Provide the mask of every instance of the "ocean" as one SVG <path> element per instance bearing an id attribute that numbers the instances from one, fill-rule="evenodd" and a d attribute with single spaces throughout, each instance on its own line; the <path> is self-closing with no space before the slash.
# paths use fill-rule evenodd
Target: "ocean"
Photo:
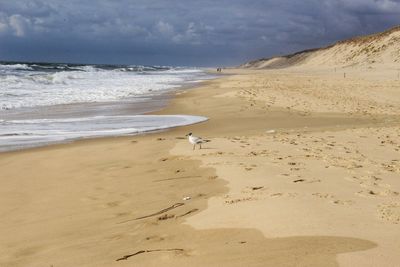
<path id="1" fill-rule="evenodd" d="M 26 63 L 0 62 L 0 151 L 9 151 L 87 138 L 136 134 L 196 123 L 208 119 L 200 116 L 190 116 L 182 114 L 170 115 L 142 115 L 160 109 L 166 105 L 167 94 L 184 86 L 213 78 L 202 69 L 194 68 L 159 66 L 111 65 L 60 64 L 50 63 Z"/>

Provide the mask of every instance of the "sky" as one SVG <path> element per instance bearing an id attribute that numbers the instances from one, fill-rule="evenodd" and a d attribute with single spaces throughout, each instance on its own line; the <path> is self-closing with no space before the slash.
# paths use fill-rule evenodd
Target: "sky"
<path id="1" fill-rule="evenodd" d="M 400 24 L 400 0 L 0 0 L 0 60 L 24 61 L 152 65 L 191 66 L 231 66 L 240 64 L 250 60 L 295 52 L 301 50 L 328 45 L 336 41 L 354 36 L 379 32 Z"/>

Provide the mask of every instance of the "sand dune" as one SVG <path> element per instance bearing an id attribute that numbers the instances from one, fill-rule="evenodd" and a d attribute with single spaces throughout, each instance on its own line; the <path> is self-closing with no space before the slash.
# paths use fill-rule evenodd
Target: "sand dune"
<path id="1" fill-rule="evenodd" d="M 359 67 L 382 68 L 400 68 L 400 26 L 398 26 L 383 32 L 370 35 L 357 37 L 341 41 L 327 47 L 307 50 L 284 56 L 260 59 L 243 64 L 241 67 L 258 69 L 269 68 L 301 67 Z"/>

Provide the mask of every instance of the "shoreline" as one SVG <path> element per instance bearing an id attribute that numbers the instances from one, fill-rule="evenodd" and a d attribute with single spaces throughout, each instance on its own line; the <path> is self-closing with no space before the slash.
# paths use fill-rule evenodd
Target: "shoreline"
<path id="1" fill-rule="evenodd" d="M 138 116 L 153 115 L 167 106 L 170 99 L 181 91 L 189 90 L 206 83 L 208 81 L 218 77 L 210 71 L 204 70 L 207 76 L 201 80 L 192 81 L 183 83 L 178 86 L 153 95 L 145 95 L 129 99 L 122 99 L 119 101 L 84 103 L 78 103 L 49 106 L 28 107 L 18 110 L 5 111 L 4 115 L 6 120 L 27 120 L 44 119 L 48 120 L 69 119 L 92 119 L 104 117 L 115 118 L 119 116 Z M 139 129 L 139 132 L 134 132 L 126 134 L 122 134 L 114 133 L 114 135 L 109 135 L 105 134 L 97 136 L 94 134 L 87 136 L 83 134 L 79 137 L 69 137 L 65 134 L 65 139 L 61 136 L 53 136 L 53 141 L 51 136 L 45 136 L 50 140 L 46 141 L 38 141 L 35 145 L 29 138 L 21 140 L 22 145 L 12 145 L 8 148 L 0 149 L 0 153 L 16 151 L 23 151 L 27 149 L 63 144 L 67 144 L 82 140 L 112 137 L 128 136 L 132 136 L 144 134 L 150 134 L 154 132 L 163 131 L 170 128 L 179 127 L 179 125 L 174 125 L 171 121 L 171 126 L 167 128 L 163 126 L 157 127 L 161 129 L 145 129 L 139 124 L 134 127 Z M 184 114 L 171 114 L 180 116 Z M 59 131 L 65 131 L 65 129 L 59 129 Z M 28 142 L 25 146 L 23 142 Z M 39 135 L 37 138 L 42 139 Z M 71 127 L 70 131 L 74 131 Z M 47 127 L 43 125 L 40 127 Z"/>
<path id="2" fill-rule="evenodd" d="M 389 135 L 399 125 L 398 116 L 394 116 L 394 122 L 381 121 L 386 115 L 372 113 L 368 115 L 288 109 L 284 100 L 279 100 L 278 90 L 275 97 L 278 101 L 271 104 L 257 88 L 274 79 L 283 79 L 278 72 L 242 73 L 215 79 L 193 89 L 183 91 L 174 96 L 165 109 L 153 114 L 170 114 L 179 110 L 183 113 L 208 117 L 209 121 L 152 134 L 77 141 L 73 143 L 0 154 L 0 164 L 4 171 L 1 178 L 3 203 L 0 212 L 9 218 L 0 229 L 5 239 L 4 256 L 0 256 L 0 263 L 16 266 L 44 264 L 58 266 L 129 266 L 133 264 L 158 267 L 161 263 L 170 266 L 244 266 L 291 266 L 295 263 L 311 266 L 335 266 L 339 263 L 344 266 L 384 264 L 398 260 L 395 251 L 395 237 L 390 238 L 396 225 L 392 219 L 398 200 L 395 193 L 398 185 L 386 171 L 381 171 L 378 177 L 391 186 L 388 198 L 381 208 L 384 214 L 392 211 L 388 221 L 369 216 L 370 210 L 383 196 L 357 198 L 358 178 L 365 186 L 374 187 L 368 180 L 359 178 L 358 160 L 366 160 L 354 154 L 353 142 L 369 142 L 372 149 L 380 146 L 373 138 Z M 205 149 L 192 151 L 184 136 L 188 131 L 212 140 Z M 370 232 L 351 234 L 352 212 L 363 219 Z M 136 219 L 173 206 L 179 202 L 183 205 L 144 219 Z M 351 147 L 349 162 L 356 165 L 347 171 L 345 147 Z M 309 82 L 293 74 L 283 73 L 301 85 Z M 141 250 L 160 251 L 117 260 Z M 379 166 L 371 161 L 365 171 L 374 172 Z M 338 229 L 326 223 L 333 218 L 341 225 Z M 378 222 L 382 223 L 378 239 L 373 230 Z M 320 108 L 304 104 L 293 102 L 299 107 Z M 320 107 L 340 110 L 340 105 Z M 386 137 L 384 145 L 395 146 Z M 372 151 L 362 151 L 369 160 Z M 335 166 L 324 170 L 324 164 Z M 364 260 L 374 257 L 373 263 Z"/>

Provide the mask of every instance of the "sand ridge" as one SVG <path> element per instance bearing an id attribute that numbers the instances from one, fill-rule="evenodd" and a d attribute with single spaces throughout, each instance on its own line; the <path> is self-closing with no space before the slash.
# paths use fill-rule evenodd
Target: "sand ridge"
<path id="1" fill-rule="evenodd" d="M 340 41 L 326 47 L 310 49 L 283 56 L 277 56 L 251 61 L 242 65 L 243 68 L 260 69 L 271 69 L 297 67 L 310 68 L 347 68 L 351 67 L 373 69 L 382 67 L 398 71 L 400 62 L 400 48 L 399 44 L 400 36 L 400 25 L 382 32 L 364 36 L 355 37 L 345 40 Z"/>

